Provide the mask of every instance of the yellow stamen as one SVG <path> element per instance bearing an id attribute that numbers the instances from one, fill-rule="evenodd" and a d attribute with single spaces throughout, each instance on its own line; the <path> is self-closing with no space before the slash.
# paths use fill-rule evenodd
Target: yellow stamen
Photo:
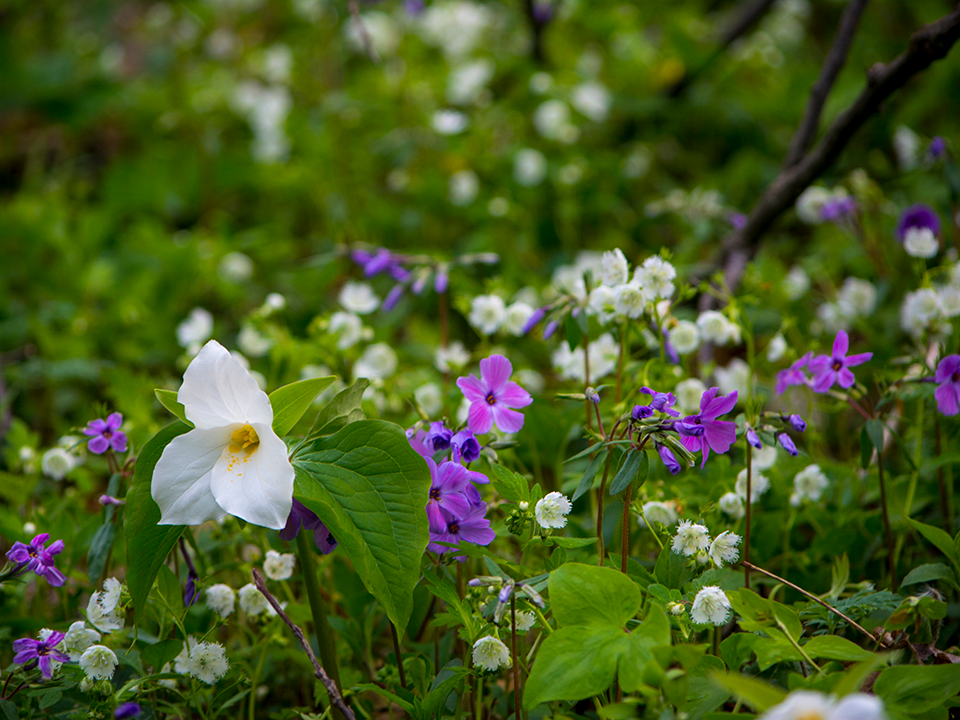
<path id="1" fill-rule="evenodd" d="M 251 425 L 245 424 L 243 427 L 237 430 L 232 434 L 229 448 L 232 453 L 236 453 L 245 452 L 248 456 L 257 450 L 260 442 L 257 433 Z"/>

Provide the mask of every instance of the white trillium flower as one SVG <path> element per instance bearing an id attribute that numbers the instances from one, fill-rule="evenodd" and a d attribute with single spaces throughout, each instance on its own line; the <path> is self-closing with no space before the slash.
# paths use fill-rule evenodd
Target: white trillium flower
<path id="1" fill-rule="evenodd" d="M 474 664 L 488 671 L 495 671 L 503 667 L 510 667 L 511 663 L 509 651 L 506 645 L 496 637 L 486 636 L 475 642 L 472 655 Z"/>
<path id="2" fill-rule="evenodd" d="M 757 720 L 886 720 L 883 702 L 878 697 L 861 693 L 852 693 L 839 700 L 832 696 L 828 696 L 816 691 L 798 690 L 789 694 L 784 701 L 768 709 Z"/>
<path id="3" fill-rule="evenodd" d="M 292 554 L 282 554 L 272 549 L 267 551 L 265 560 L 263 566 L 265 574 L 271 579 L 280 581 L 288 579 L 292 576 L 295 564 L 295 556 Z"/>
<path id="4" fill-rule="evenodd" d="M 569 500 L 560 492 L 551 492 L 537 502 L 535 509 L 535 516 L 538 524 L 544 528 L 563 528 L 567 522 L 566 516 L 570 513 L 572 506 Z"/>
<path id="5" fill-rule="evenodd" d="M 216 341 L 209 341 L 188 367 L 178 397 L 195 429 L 173 439 L 164 450 L 154 470 L 151 492 L 161 511 L 160 525 L 195 525 L 231 514 L 254 524 L 278 530 L 284 527 L 291 510 L 294 474 L 284 443 L 272 428 L 273 411 L 268 398 L 248 371 Z"/>
<path id="6" fill-rule="evenodd" d="M 236 599 L 236 595 L 232 588 L 225 584 L 215 584 L 206 590 L 206 600 L 207 604 L 211 609 L 222 617 L 227 617 L 233 613 Z"/>
<path id="7" fill-rule="evenodd" d="M 90 645 L 81 655 L 78 662 L 81 668 L 88 677 L 95 679 L 108 679 L 112 677 L 118 662 L 116 655 L 112 650 L 102 645 Z"/>
<path id="8" fill-rule="evenodd" d="M 693 622 L 699 624 L 711 624 L 719 626 L 726 622 L 731 609 L 731 605 L 725 593 L 717 586 L 705 586 L 697 593 L 692 607 L 690 616 Z"/>
<path id="9" fill-rule="evenodd" d="M 692 556 L 701 551 L 706 551 L 710 545 L 709 529 L 704 525 L 687 520 L 681 520 L 672 543 L 672 550 L 676 553 L 687 556 Z"/>

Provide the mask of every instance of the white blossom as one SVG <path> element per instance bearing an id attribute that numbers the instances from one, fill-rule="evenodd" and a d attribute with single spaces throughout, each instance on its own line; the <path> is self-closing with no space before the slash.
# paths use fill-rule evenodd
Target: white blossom
<path id="1" fill-rule="evenodd" d="M 794 491 L 790 499 L 791 505 L 798 506 L 803 500 L 818 501 L 829 482 L 826 476 L 818 465 L 812 463 L 794 476 Z"/>
<path id="2" fill-rule="evenodd" d="M 431 119 L 431 127 L 438 133 L 444 135 L 457 135 L 469 126 L 469 119 L 464 113 L 454 110 L 443 109 L 435 111 Z"/>
<path id="3" fill-rule="evenodd" d="M 873 284 L 868 281 L 852 277 L 846 279 L 838 294 L 838 304 L 843 315 L 851 320 L 858 317 L 869 316 L 873 312 L 876 305 L 877 292 Z"/>
<path id="4" fill-rule="evenodd" d="M 483 93 L 495 72 L 495 64 L 491 59 L 481 58 L 454 68 L 450 73 L 447 80 L 446 97 L 449 102 L 455 105 L 465 106 L 475 103 Z"/>
<path id="5" fill-rule="evenodd" d="M 363 326 L 361 318 L 354 313 L 338 311 L 334 313 L 330 317 L 327 328 L 327 332 L 336 336 L 337 340 L 336 346 L 340 350 L 345 350 L 353 346 L 363 338 Z"/>
<path id="6" fill-rule="evenodd" d="M 76 467 L 78 463 L 76 458 L 66 449 L 56 447 L 48 450 L 43 454 L 41 461 L 41 469 L 44 474 L 59 482 Z"/>
<path id="7" fill-rule="evenodd" d="M 479 332 L 488 336 L 494 334 L 500 327 L 506 316 L 506 307 L 504 301 L 497 295 L 482 295 L 473 298 L 468 319 L 471 326 Z"/>
<path id="8" fill-rule="evenodd" d="M 797 300 L 804 295 L 809 290 L 811 283 L 809 275 L 799 266 L 794 266 L 787 273 L 781 285 L 788 300 L 793 301 Z"/>
<path id="9" fill-rule="evenodd" d="M 898 164 L 901 169 L 908 172 L 917 166 L 921 144 L 920 139 L 914 131 L 903 125 L 901 125 L 896 128 L 893 138 L 893 145 Z"/>
<path id="10" fill-rule="evenodd" d="M 673 265 L 658 255 L 654 255 L 646 259 L 639 268 L 635 269 L 634 280 L 648 301 L 653 302 L 659 299 L 668 299 L 673 295 L 674 289 L 673 281 L 676 277 L 676 270 Z"/>
<path id="11" fill-rule="evenodd" d="M 769 489 L 769 479 L 757 470 L 754 464 L 750 480 L 751 488 L 751 493 L 750 502 L 754 503 Z M 745 501 L 747 497 L 747 470 L 743 469 L 738 474 L 735 486 L 735 493 Z"/>
<path id="12" fill-rule="evenodd" d="M 566 516 L 570 513 L 572 506 L 566 496 L 558 492 L 551 492 L 536 503 L 535 510 L 535 516 L 538 524 L 544 529 L 566 527 L 567 520 Z"/>
<path id="13" fill-rule="evenodd" d="M 434 360 L 434 365 L 440 372 L 445 373 L 452 371 L 456 371 L 466 366 L 470 360 L 470 353 L 460 341 L 453 341 L 446 347 L 440 347 L 436 349 Z"/>
<path id="14" fill-rule="evenodd" d="M 267 551 L 265 560 L 263 566 L 264 571 L 268 578 L 279 581 L 286 580 L 292 577 L 296 559 L 294 555 L 289 553 L 282 554 L 271 549 Z"/>
<path id="15" fill-rule="evenodd" d="M 222 617 L 227 617 L 234 612 L 236 598 L 236 594 L 232 588 L 225 584 L 216 584 L 206 589 L 206 600 L 207 604 L 211 609 Z"/>
<path id="16" fill-rule="evenodd" d="M 677 353 L 681 355 L 686 355 L 696 350 L 700 343 L 700 334 L 699 329 L 695 323 L 686 320 L 682 320 L 669 330 L 669 341 Z"/>
<path id="17" fill-rule="evenodd" d="M 719 500 L 719 506 L 720 510 L 735 520 L 742 518 L 745 514 L 745 510 L 743 500 L 739 495 L 733 492 L 726 492 Z"/>
<path id="18" fill-rule="evenodd" d="M 464 207 L 472 203 L 476 197 L 479 191 L 479 179 L 475 172 L 469 169 L 464 169 L 453 174 L 450 178 L 448 184 L 448 191 L 450 202 L 454 205 L 460 207 Z"/>
<path id="19" fill-rule="evenodd" d="M 563 137 L 566 127 L 571 124 L 571 114 L 569 106 L 561 100 L 551 99 L 540 104 L 533 114 L 533 124 L 538 133 L 545 138 L 552 140 L 559 140 Z"/>
<path id="20" fill-rule="evenodd" d="M 906 295 L 901 308 L 901 328 L 915 337 L 919 337 L 940 315 L 940 305 L 939 298 L 936 292 L 930 288 L 922 288 Z"/>
<path id="21" fill-rule="evenodd" d="M 504 318 L 500 329 L 507 333 L 515 336 L 519 336 L 523 335 L 523 328 L 534 312 L 534 308 L 526 302 L 520 301 L 516 301 L 506 308 Z"/>
<path id="22" fill-rule="evenodd" d="M 763 471 L 773 467 L 776 462 L 778 451 L 776 445 L 765 445 L 762 449 L 752 449 L 752 469 L 755 471 Z"/>
<path id="23" fill-rule="evenodd" d="M 441 2 L 430 3 L 419 19 L 420 28 L 424 41 L 431 45 L 441 48 L 446 56 L 453 58 L 469 55 L 481 42 L 484 32 L 493 19 L 491 10 L 485 5 L 467 0 L 449 0 Z"/>
<path id="24" fill-rule="evenodd" d="M 273 346 L 275 341 L 264 336 L 251 325 L 245 323 L 242 327 L 237 339 L 237 343 L 243 353 L 255 358 L 264 356 Z"/>
<path id="25" fill-rule="evenodd" d="M 389 56 L 394 55 L 399 47 L 401 38 L 401 32 L 395 21 L 388 14 L 372 10 L 362 13 L 358 18 L 350 17 L 344 24 L 344 36 L 351 49 L 358 54 L 363 54 L 367 52 L 366 45 L 368 41 L 375 53 L 379 56 Z"/>
<path id="26" fill-rule="evenodd" d="M 642 315 L 646 307 L 646 298 L 639 286 L 635 283 L 627 283 L 619 285 L 615 288 L 616 294 L 616 303 L 615 308 L 618 315 L 632 319 L 637 319 Z"/>
<path id="27" fill-rule="evenodd" d="M 92 594 L 88 602 L 87 615 L 89 622 L 101 632 L 109 633 L 123 629 L 125 622 L 125 617 L 119 602 L 122 591 L 122 585 L 114 578 L 109 578 L 104 582 L 103 591 Z"/>
<path id="28" fill-rule="evenodd" d="M 527 632 L 533 627 L 536 621 L 536 617 L 533 612 L 527 611 L 516 611 L 516 631 L 519 633 Z"/>
<path id="29" fill-rule="evenodd" d="M 91 645 L 81 654 L 78 662 L 87 677 L 94 679 L 108 679 L 112 677 L 118 662 L 116 655 L 112 650 L 102 645 Z"/>
<path id="30" fill-rule="evenodd" d="M 699 407 L 701 398 L 707 389 L 703 382 L 695 378 L 690 378 L 679 382 L 675 388 L 675 395 L 677 399 L 677 406 L 684 411 L 696 411 Z"/>
<path id="31" fill-rule="evenodd" d="M 714 370 L 714 374 L 721 393 L 725 395 L 736 391 L 741 398 L 745 398 L 751 381 L 750 369 L 747 363 L 740 358 L 733 358 L 726 367 L 719 367 Z"/>
<path id="32" fill-rule="evenodd" d="M 398 361 L 395 351 L 386 343 L 377 343 L 367 347 L 353 366 L 353 375 L 355 379 L 364 378 L 372 380 L 381 380 L 391 376 L 396 372 Z"/>
<path id="33" fill-rule="evenodd" d="M 433 417 L 439 414 L 442 409 L 443 403 L 443 398 L 441 388 L 435 383 L 426 383 L 418 387 L 414 392 L 414 397 L 417 403 L 428 417 Z"/>
<path id="34" fill-rule="evenodd" d="M 903 242 L 905 251 L 912 257 L 928 259 L 933 257 L 939 252 L 939 242 L 931 229 L 926 227 L 911 227 L 905 233 Z"/>
<path id="35" fill-rule="evenodd" d="M 473 647 L 472 657 L 474 665 L 491 672 L 503 668 L 507 668 L 512 665 L 508 648 L 503 642 L 492 636 L 486 636 L 476 641 Z"/>
<path id="36" fill-rule="evenodd" d="M 741 540 L 740 536 L 729 531 L 724 531 L 714 539 L 710 546 L 708 553 L 710 558 L 717 567 L 721 567 L 726 563 L 731 563 L 736 562 L 739 557 L 738 545 L 740 544 Z"/>
<path id="37" fill-rule="evenodd" d="M 240 252 L 231 252 L 222 257 L 218 267 L 218 272 L 222 279 L 232 283 L 239 284 L 248 281 L 252 276 L 254 269 L 254 264 L 250 257 Z"/>
<path id="38" fill-rule="evenodd" d="M 797 199 L 795 205 L 796 212 L 799 219 L 806 224 L 814 225 L 823 223 L 822 210 L 824 205 L 832 199 L 832 192 L 823 187 L 814 185 L 807 188 Z"/>
<path id="39" fill-rule="evenodd" d="M 678 516 L 673 502 L 649 501 L 642 505 L 643 513 L 637 517 L 639 527 L 646 527 L 648 523 L 655 525 L 661 524 L 669 528 L 676 524 L 678 520 Z"/>
<path id="40" fill-rule="evenodd" d="M 241 588 L 238 592 L 239 604 L 242 611 L 247 614 L 253 616 L 259 615 L 266 612 L 270 615 L 274 615 L 275 611 L 264 596 L 253 583 L 248 583 Z"/>
<path id="41" fill-rule="evenodd" d="M 590 292 L 588 309 L 602 325 L 606 325 L 616 316 L 617 312 L 616 306 L 618 295 L 614 289 L 605 285 L 599 285 Z"/>
<path id="42" fill-rule="evenodd" d="M 687 520 L 681 520 L 672 542 L 672 551 L 682 555 L 692 556 L 700 551 L 707 550 L 710 544 L 709 532 L 706 526 Z"/>
<path id="43" fill-rule="evenodd" d="M 621 250 L 617 248 L 611 251 L 604 252 L 601 257 L 601 280 L 603 284 L 611 287 L 615 287 L 627 283 L 629 278 L 629 263 Z"/>
<path id="44" fill-rule="evenodd" d="M 191 635 L 188 639 L 188 644 L 175 660 L 175 669 L 179 672 L 196 678 L 208 684 L 213 684 L 225 675 L 229 668 L 229 664 L 224 649 L 219 643 L 205 642 L 197 642 Z"/>
<path id="45" fill-rule="evenodd" d="M 705 624 L 722 625 L 726 622 L 731 610 L 731 605 L 725 593 L 718 586 L 705 586 L 697 593 L 692 607 L 690 616 L 692 621 L 697 624 Z"/>
<path id="46" fill-rule="evenodd" d="M 87 628 L 84 621 L 80 620 L 71 624 L 59 648 L 69 657 L 71 661 L 77 661 L 85 650 L 91 646 L 99 642 L 101 635 L 97 631 Z"/>
<path id="47" fill-rule="evenodd" d="M 513 175 L 516 182 L 525 187 L 534 187 L 538 185 L 545 179 L 547 172 L 547 161 L 545 157 L 540 151 L 530 148 L 518 150 L 514 157 L 514 168 Z"/>
<path id="48" fill-rule="evenodd" d="M 591 81 L 576 86 L 571 95 L 571 103 L 576 110 L 595 122 L 602 122 L 607 119 L 611 103 L 611 98 L 609 90 L 599 82 Z"/>
<path id="49" fill-rule="evenodd" d="M 719 311 L 711 310 L 701 313 L 696 322 L 701 334 L 701 340 L 721 346 L 731 343 L 737 344 L 740 340 L 740 328 Z"/>
<path id="50" fill-rule="evenodd" d="M 757 718 L 760 720 L 887 720 L 882 700 L 876 696 L 859 693 L 849 694 L 838 700 L 833 695 L 829 696 L 817 691 L 805 690 L 797 690 L 792 692 L 780 703 L 770 708 Z"/>
<path id="51" fill-rule="evenodd" d="M 342 287 L 338 296 L 339 303 L 349 312 L 358 315 L 366 315 L 376 310 L 380 305 L 380 299 L 373 291 L 370 285 L 364 282 L 348 281 Z"/>
<path id="52" fill-rule="evenodd" d="M 211 337 L 213 330 L 213 316 L 205 309 L 198 307 L 192 309 L 187 317 L 176 328 L 177 343 L 184 348 L 189 348 L 193 346 L 199 346 Z"/>

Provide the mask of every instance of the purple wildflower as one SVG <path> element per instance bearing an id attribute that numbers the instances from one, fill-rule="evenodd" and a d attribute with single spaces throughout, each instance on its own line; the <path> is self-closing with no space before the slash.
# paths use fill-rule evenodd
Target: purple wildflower
<path id="1" fill-rule="evenodd" d="M 784 433 L 779 433 L 776 438 L 779 444 L 792 456 L 798 456 L 798 451 L 794 443 L 788 434 Z"/>
<path id="2" fill-rule="evenodd" d="M 631 413 L 632 418 L 637 421 L 651 416 L 656 412 L 651 405 L 635 405 Z"/>
<path id="3" fill-rule="evenodd" d="M 759 437 L 756 432 L 753 428 L 749 428 L 746 432 L 746 438 L 748 443 L 757 449 L 762 449 L 762 444 Z"/>
<path id="4" fill-rule="evenodd" d="M 467 470 L 457 462 L 445 462 L 438 466 L 433 460 L 427 459 L 427 463 L 431 474 L 432 482 L 426 507 L 431 531 L 437 533 L 444 532 L 447 524 L 441 510 L 445 510 L 452 516 L 458 518 L 466 516 L 471 508 L 471 503 L 463 492 L 470 484 L 470 477 Z"/>
<path id="5" fill-rule="evenodd" d="M 813 352 L 809 352 L 797 360 L 788 368 L 778 372 L 775 390 L 777 394 L 782 394 L 789 386 L 808 384 L 809 380 L 803 369 L 808 363 L 813 356 Z"/>
<path id="6" fill-rule="evenodd" d="M 865 363 L 872 358 L 873 352 L 862 353 L 848 356 L 849 340 L 847 333 L 843 330 L 839 330 L 836 336 L 831 355 L 820 355 L 813 358 L 809 363 L 809 371 L 814 374 L 814 381 L 813 388 L 815 392 L 827 392 L 836 382 L 844 389 L 851 387 L 855 382 L 854 374 L 849 368 Z"/>
<path id="7" fill-rule="evenodd" d="M 671 392 L 664 393 L 658 392 L 645 386 L 640 388 L 640 392 L 653 396 L 650 405 L 655 411 L 665 413 L 673 417 L 679 417 L 680 413 L 671 409 L 676 402 L 675 396 Z"/>
<path id="8" fill-rule="evenodd" d="M 940 136 L 936 136 L 931 141 L 928 150 L 928 155 L 933 160 L 941 159 L 945 154 L 946 147 L 944 139 Z"/>
<path id="9" fill-rule="evenodd" d="M 438 294 L 442 294 L 447 291 L 449 283 L 449 275 L 447 269 L 444 267 L 440 267 L 437 271 L 435 279 L 434 288 Z"/>
<path id="10" fill-rule="evenodd" d="M 742 229 L 746 226 L 747 220 L 747 216 L 741 212 L 732 211 L 727 215 L 727 219 L 732 228 L 736 230 Z"/>
<path id="11" fill-rule="evenodd" d="M 125 501 L 105 494 L 100 496 L 99 503 L 103 506 L 120 506 L 125 505 Z"/>
<path id="12" fill-rule="evenodd" d="M 669 471 L 674 475 L 678 474 L 681 469 L 680 465 L 671 449 L 664 445 L 659 443 L 656 444 L 656 449 L 659 454 L 662 461 Z"/>
<path id="13" fill-rule="evenodd" d="M 490 522 L 484 517 L 486 510 L 486 504 L 482 503 L 478 506 L 473 506 L 466 514 L 459 518 L 441 508 L 440 512 L 445 526 L 440 533 L 431 531 L 431 542 L 428 546 L 429 550 L 439 553 L 449 552 L 454 549 L 436 543 L 441 542 L 455 544 L 464 541 L 477 545 L 488 545 L 495 537 L 495 532 L 491 529 Z"/>
<path id="14" fill-rule="evenodd" d="M 418 453 L 425 458 L 429 458 L 433 456 L 433 451 L 427 440 L 427 432 L 423 430 L 414 430 L 414 428 L 410 428 L 406 430 L 406 435 L 411 446 Z"/>
<path id="15" fill-rule="evenodd" d="M 735 391 L 726 396 L 717 396 L 719 389 L 715 386 L 706 391 L 701 398 L 699 414 L 692 416 L 688 416 L 674 424 L 679 433 L 681 441 L 690 452 L 702 451 L 702 468 L 704 467 L 711 449 L 717 453 L 725 453 L 736 440 L 736 426 L 734 422 L 716 420 L 716 418 L 732 410 L 736 404 L 738 395 Z"/>
<path id="16" fill-rule="evenodd" d="M 939 411 L 943 414 L 949 416 L 957 415 L 960 410 L 960 355 L 955 354 L 944 357 L 938 364 L 934 379 L 939 384 L 935 392 L 935 398 L 937 402 Z"/>
<path id="17" fill-rule="evenodd" d="M 54 648 L 64 640 L 65 634 L 61 632 L 53 631 L 44 640 L 20 639 L 13 642 L 13 649 L 16 654 L 13 660 L 15 664 L 23 664 L 36 659 L 44 678 L 48 679 L 52 678 L 52 662 L 68 662 L 70 657 Z"/>
<path id="18" fill-rule="evenodd" d="M 800 415 L 796 414 L 792 414 L 788 416 L 786 421 L 792 428 L 798 432 L 804 432 L 807 426 L 806 422 L 803 419 Z"/>
<path id="19" fill-rule="evenodd" d="M 590 401 L 595 404 L 599 404 L 601 398 L 599 394 L 595 389 L 591 387 L 587 387 L 585 391 L 586 398 Z"/>
<path id="20" fill-rule="evenodd" d="M 902 243 L 905 239 L 907 231 L 914 228 L 921 229 L 929 229 L 935 237 L 940 235 L 941 223 L 939 216 L 933 208 L 925 204 L 916 204 L 906 208 L 901 214 L 896 230 L 896 237 Z"/>
<path id="21" fill-rule="evenodd" d="M 300 532 L 301 526 L 305 530 L 312 531 L 315 544 L 322 554 L 330 554 L 337 546 L 337 541 L 319 517 L 294 497 L 290 515 L 284 528 L 279 533 L 282 540 L 289 541 L 295 539 Z"/>
<path id="22" fill-rule="evenodd" d="M 446 450 L 450 448 L 453 436 L 453 431 L 445 427 L 443 421 L 436 421 L 431 424 L 430 429 L 426 436 L 426 443 L 433 452 L 442 451 Z"/>
<path id="23" fill-rule="evenodd" d="M 415 295 L 420 296 L 423 292 L 431 274 L 428 272 L 421 272 L 416 278 L 411 285 L 411 290 Z"/>
<path id="24" fill-rule="evenodd" d="M 365 277 L 371 277 L 385 272 L 390 274 L 394 279 L 401 282 L 407 280 L 410 274 L 402 265 L 400 258 L 384 248 L 378 248 L 374 254 L 361 250 L 355 250 L 350 254 L 353 260 L 362 266 Z"/>
<path id="25" fill-rule="evenodd" d="M 471 403 L 468 415 L 468 427 L 474 434 L 483 434 L 489 432 L 495 423 L 502 432 L 510 433 L 519 431 L 523 427 L 524 419 L 523 414 L 513 409 L 525 407 L 532 403 L 532 397 L 518 384 L 509 380 L 512 370 L 512 364 L 503 355 L 494 355 L 480 361 L 481 379 L 477 379 L 472 373 L 469 377 L 459 377 L 456 384 Z"/>
<path id="26" fill-rule="evenodd" d="M 555 333 L 559 326 L 559 320 L 550 320 L 544 328 L 543 335 L 544 340 L 548 339 Z"/>
<path id="27" fill-rule="evenodd" d="M 530 316 L 522 329 L 522 334 L 525 335 L 527 334 L 542 321 L 545 316 L 547 311 L 547 307 L 539 307 Z"/>
<path id="28" fill-rule="evenodd" d="M 453 455 L 454 459 L 459 462 L 461 461 L 468 464 L 478 459 L 481 453 L 481 446 L 479 442 L 469 430 L 463 430 L 454 435 L 452 439 Z"/>
<path id="29" fill-rule="evenodd" d="M 394 308 L 399 301 L 403 294 L 405 287 L 403 283 L 397 283 L 388 293 L 381 306 L 381 311 L 388 312 Z"/>
<path id="30" fill-rule="evenodd" d="M 51 544 L 49 548 L 43 547 L 51 535 L 47 533 L 42 533 L 33 538 L 29 545 L 16 541 L 13 546 L 6 554 L 7 558 L 18 565 L 23 566 L 21 572 L 33 571 L 38 575 L 45 578 L 49 584 L 55 587 L 59 587 L 63 585 L 66 579 L 65 575 L 56 568 L 54 557 L 62 552 L 65 545 L 63 540 L 58 540 Z"/>
<path id="31" fill-rule="evenodd" d="M 547 0 L 539 0 L 533 3 L 532 15 L 535 23 L 542 26 L 547 24 L 552 18 L 554 14 L 554 8 L 552 3 Z"/>
<path id="32" fill-rule="evenodd" d="M 404 7 L 407 13 L 414 16 L 420 15 L 425 9 L 425 0 L 404 0 Z"/>
<path id="33" fill-rule="evenodd" d="M 139 716 L 142 712 L 141 706 L 135 702 L 127 702 L 121 704 L 115 709 L 114 714 L 115 720 L 124 720 Z"/>
<path id="34" fill-rule="evenodd" d="M 109 415 L 105 421 L 99 418 L 88 423 L 88 427 L 83 429 L 83 434 L 91 438 L 88 443 L 88 448 L 92 453 L 101 454 L 112 448 L 115 452 L 125 452 L 127 448 L 127 436 L 119 430 L 123 420 L 122 414 L 116 412 Z"/>
<path id="35" fill-rule="evenodd" d="M 831 221 L 838 224 L 855 215 L 859 209 L 855 199 L 850 196 L 844 196 L 835 199 L 829 200 L 823 205 L 820 212 L 822 220 L 827 221 Z"/>

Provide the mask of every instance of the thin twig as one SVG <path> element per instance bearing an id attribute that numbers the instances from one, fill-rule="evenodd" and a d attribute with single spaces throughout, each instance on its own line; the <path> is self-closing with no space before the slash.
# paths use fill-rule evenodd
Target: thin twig
<path id="1" fill-rule="evenodd" d="M 878 641 L 874 635 L 843 613 L 830 605 L 821 599 L 798 586 L 775 574 L 746 561 L 741 561 L 740 564 L 744 567 L 767 576 L 797 591 L 840 617 L 853 627 L 868 637 L 873 641 Z M 883 640 L 879 640 L 880 644 L 886 647 L 887 643 Z"/>
<path id="2" fill-rule="evenodd" d="M 276 612 L 290 628 L 313 665 L 315 677 L 323 683 L 328 693 L 331 703 L 344 714 L 347 720 L 356 720 L 354 713 L 344 702 L 335 684 L 319 663 L 310 645 L 307 641 L 302 630 L 290 620 L 276 599 L 267 589 L 263 578 L 258 569 L 253 568 L 253 578 L 258 589 L 264 596 Z"/>

